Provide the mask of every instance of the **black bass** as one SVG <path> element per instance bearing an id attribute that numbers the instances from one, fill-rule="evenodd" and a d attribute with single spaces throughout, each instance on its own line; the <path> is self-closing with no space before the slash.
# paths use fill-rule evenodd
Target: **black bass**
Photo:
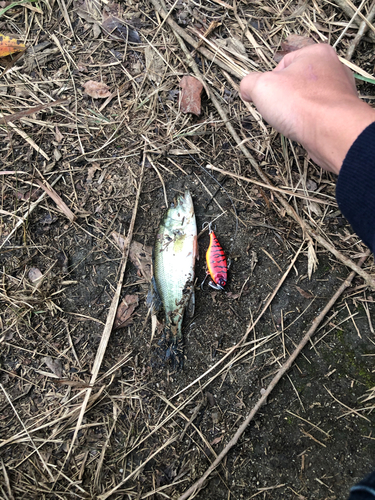
<path id="1" fill-rule="evenodd" d="M 190 193 L 187 189 L 184 194 L 178 196 L 176 201 L 168 210 L 159 227 L 154 250 L 154 258 L 153 269 L 156 288 L 164 308 L 166 321 L 165 332 L 162 342 L 166 349 L 166 359 L 171 358 L 173 364 L 181 366 L 183 361 L 182 348 L 182 333 L 181 328 L 185 309 L 188 303 L 194 301 L 194 270 L 195 260 L 198 256 L 197 232 L 193 201 Z"/>

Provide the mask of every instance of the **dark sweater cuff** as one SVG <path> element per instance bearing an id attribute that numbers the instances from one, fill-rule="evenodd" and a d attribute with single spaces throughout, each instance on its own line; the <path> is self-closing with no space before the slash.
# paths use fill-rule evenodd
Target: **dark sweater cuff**
<path id="1" fill-rule="evenodd" d="M 353 229 L 368 247 L 374 252 L 375 248 L 375 121 L 361 133 L 350 148 L 344 160 L 338 179 L 336 189 L 336 197 L 341 211 L 351 225 Z"/>

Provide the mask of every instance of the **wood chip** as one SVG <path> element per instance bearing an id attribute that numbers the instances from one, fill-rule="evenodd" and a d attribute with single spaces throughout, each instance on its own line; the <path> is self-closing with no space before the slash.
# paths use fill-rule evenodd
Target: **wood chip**
<path id="1" fill-rule="evenodd" d="M 184 113 L 191 113 L 197 116 L 201 115 L 201 94 L 203 89 L 203 85 L 197 78 L 190 76 L 184 76 L 180 81 L 179 85 L 182 89 L 180 93 L 180 99 L 179 103 L 181 111 Z"/>

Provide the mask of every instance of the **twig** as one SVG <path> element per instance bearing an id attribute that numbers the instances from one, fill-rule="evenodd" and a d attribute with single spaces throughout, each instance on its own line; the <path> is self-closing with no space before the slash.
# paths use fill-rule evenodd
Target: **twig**
<path id="1" fill-rule="evenodd" d="M 179 497 L 179 500 L 185 500 L 194 495 L 201 489 L 209 475 L 220 463 L 230 450 L 231 448 L 235 446 L 247 427 L 258 411 L 263 405 L 272 391 L 283 376 L 291 367 L 302 350 L 309 341 L 328 312 L 352 281 L 356 273 L 353 270 L 348 277 L 330 300 L 316 319 L 314 320 L 312 325 L 299 344 L 287 361 L 278 371 L 263 394 L 244 421 L 238 429 L 233 437 L 228 443 L 215 460 L 199 480 L 194 483 L 184 494 Z M 357 266 L 361 266 L 370 254 L 369 249 L 359 262 Z"/>
<path id="2" fill-rule="evenodd" d="M 57 193 L 48 183 L 45 179 L 44 182 L 43 182 L 38 179 L 37 178 L 36 182 L 53 200 L 60 209 L 68 218 L 71 222 L 75 222 L 76 218 L 75 214 L 73 213 L 62 199 Z"/>
<path id="3" fill-rule="evenodd" d="M 33 114 L 43 110 L 47 108 L 53 107 L 62 104 L 68 105 L 70 101 L 65 99 L 58 99 L 58 100 L 45 104 L 40 105 L 33 107 L 27 109 L 10 115 L 3 115 L 0 119 L 0 124 L 5 124 L 10 121 L 15 122 L 13 121 L 19 120 L 31 114 Z"/>
<path id="4" fill-rule="evenodd" d="M 365 21 L 362 21 L 359 27 L 357 34 L 349 46 L 346 55 L 346 59 L 350 61 L 352 57 L 356 48 L 360 42 L 362 38 L 368 30 L 369 26 L 368 25 Z M 374 1 L 366 18 L 369 23 L 372 23 L 373 20 L 375 15 L 375 1 Z"/>
<path id="5" fill-rule="evenodd" d="M 165 184 L 163 179 L 159 171 L 155 165 L 154 164 L 149 155 L 147 155 L 147 158 L 149 162 L 156 172 L 161 182 L 163 188 L 164 198 L 166 206 L 167 209 L 169 205 L 168 203 L 168 200 L 166 192 Z"/>

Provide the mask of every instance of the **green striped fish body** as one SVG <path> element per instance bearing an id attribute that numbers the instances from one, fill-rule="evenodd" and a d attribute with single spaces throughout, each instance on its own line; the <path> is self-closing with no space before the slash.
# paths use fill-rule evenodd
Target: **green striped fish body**
<path id="1" fill-rule="evenodd" d="M 168 210 L 159 227 L 154 250 L 154 276 L 158 293 L 163 304 L 166 318 L 166 324 L 164 341 L 166 345 L 166 357 L 181 357 L 177 352 L 179 343 L 183 339 L 181 330 L 184 311 L 194 292 L 194 268 L 195 260 L 198 254 L 197 241 L 197 230 L 192 197 L 188 190 L 183 195 L 179 195 L 175 203 Z"/>

